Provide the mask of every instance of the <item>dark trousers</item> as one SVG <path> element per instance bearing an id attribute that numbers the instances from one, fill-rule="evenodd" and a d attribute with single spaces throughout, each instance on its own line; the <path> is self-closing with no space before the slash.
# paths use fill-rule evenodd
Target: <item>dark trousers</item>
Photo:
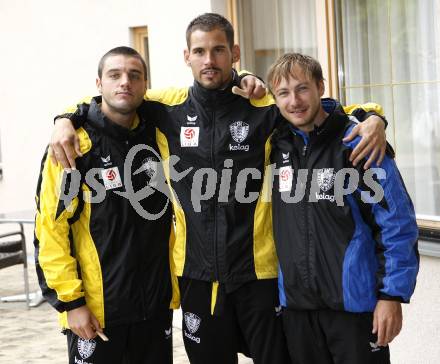
<path id="1" fill-rule="evenodd" d="M 389 347 L 376 347 L 377 336 L 371 333 L 373 325 L 373 313 L 353 313 L 329 310 L 304 311 L 298 310 L 284 310 L 283 315 L 284 328 L 290 355 L 294 364 L 386 364 L 390 363 Z"/>
<path id="2" fill-rule="evenodd" d="M 68 347 L 69 360 L 69 364 L 83 363 L 92 364 L 107 364 L 111 363 L 118 364 L 172 364 L 172 311 L 165 311 L 164 313 L 155 315 L 155 317 L 150 319 L 135 323 L 105 328 L 103 331 L 110 340 L 106 343 L 98 337 L 91 340 L 85 340 L 79 337 L 69 330 L 66 330 Z"/>
<path id="3" fill-rule="evenodd" d="M 179 278 L 179 286 L 181 294 L 181 303 L 183 315 L 182 332 L 186 351 L 191 364 L 234 364 L 238 362 L 237 353 L 241 352 L 253 359 L 255 364 L 289 364 L 290 362 L 282 328 L 281 312 L 278 298 L 277 279 L 251 281 L 242 285 L 227 294 L 221 285 L 218 290 L 214 316 L 211 312 L 212 283 L 189 279 Z"/>

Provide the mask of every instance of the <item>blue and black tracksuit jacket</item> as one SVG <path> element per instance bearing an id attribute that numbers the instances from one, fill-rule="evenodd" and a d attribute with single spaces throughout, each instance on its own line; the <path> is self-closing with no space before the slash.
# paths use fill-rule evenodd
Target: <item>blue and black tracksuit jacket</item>
<path id="1" fill-rule="evenodd" d="M 278 170 L 275 174 L 273 193 L 273 222 L 275 243 L 280 264 L 279 285 L 281 304 L 288 309 L 312 310 L 317 309 L 329 309 L 353 312 L 372 312 L 379 298 L 408 302 L 414 290 L 419 264 L 417 244 L 418 232 L 414 208 L 392 156 L 388 153 L 380 167 L 383 171 L 371 174 L 371 170 L 364 171 L 363 166 L 353 167 L 348 157 L 360 139 L 347 143 L 341 141 L 351 130 L 355 124 L 334 100 L 328 99 L 323 102 L 329 115 L 322 125 L 309 134 L 305 134 L 287 123 L 279 128 L 273 137 L 272 161 Z M 341 204 L 336 198 L 337 184 L 348 189 L 347 178 L 338 179 L 338 172 L 345 168 L 354 168 L 360 178 L 356 190 L 344 196 Z M 380 191 L 379 184 L 383 191 L 383 197 L 379 200 L 376 192 Z"/>

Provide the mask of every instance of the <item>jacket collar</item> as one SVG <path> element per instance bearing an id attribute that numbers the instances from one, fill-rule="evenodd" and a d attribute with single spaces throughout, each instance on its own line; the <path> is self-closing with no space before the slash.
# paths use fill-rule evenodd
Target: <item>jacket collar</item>
<path id="1" fill-rule="evenodd" d="M 193 85 L 190 89 L 191 94 L 198 102 L 203 104 L 203 106 L 209 109 L 213 109 L 219 106 L 223 105 L 228 104 L 240 97 L 232 93 L 232 86 L 239 86 L 239 77 L 236 71 L 232 70 L 233 74 L 231 82 L 223 89 L 217 89 L 213 90 L 204 88 L 200 83 L 195 80 Z"/>
<path id="2" fill-rule="evenodd" d="M 101 95 L 96 97 L 92 98 L 88 112 L 88 121 L 93 127 L 97 129 L 101 132 L 115 139 L 122 140 L 126 140 L 134 137 L 145 129 L 145 121 L 141 118 L 142 112 L 139 112 L 142 105 L 137 109 L 137 113 L 139 117 L 139 125 L 132 130 L 123 127 L 115 123 L 105 116 L 101 110 L 100 105 L 102 101 Z"/>

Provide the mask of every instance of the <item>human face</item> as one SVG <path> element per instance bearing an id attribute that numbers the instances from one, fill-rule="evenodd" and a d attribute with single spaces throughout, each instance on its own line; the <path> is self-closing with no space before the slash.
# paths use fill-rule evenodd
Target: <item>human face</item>
<path id="1" fill-rule="evenodd" d="M 324 86 L 323 81 L 317 82 L 309 78 L 299 69 L 296 73 L 287 79 L 283 78 L 279 84 L 274 87 L 273 92 L 275 97 L 276 103 L 279 108 L 282 115 L 297 128 L 306 132 L 313 131 L 315 123 L 318 126 L 325 118 L 325 112 L 321 105 L 321 97 L 324 92 Z"/>
<path id="2" fill-rule="evenodd" d="M 103 66 L 101 79 L 96 80 L 97 86 L 99 91 L 102 95 L 102 111 L 110 117 L 114 114 L 125 115 L 134 114 L 136 109 L 142 103 L 146 88 L 146 82 L 142 62 L 136 57 L 121 55 L 108 56 Z"/>
<path id="3" fill-rule="evenodd" d="M 189 67 L 191 67 L 194 78 L 197 81 L 204 87 L 208 89 L 220 89 L 226 86 L 232 77 L 232 67 L 233 63 L 238 61 L 240 53 L 238 45 L 234 45 L 231 50 L 224 31 L 215 28 L 214 30 L 207 32 L 200 30 L 195 30 L 190 37 L 190 49 L 186 49 L 184 53 L 185 61 Z"/>

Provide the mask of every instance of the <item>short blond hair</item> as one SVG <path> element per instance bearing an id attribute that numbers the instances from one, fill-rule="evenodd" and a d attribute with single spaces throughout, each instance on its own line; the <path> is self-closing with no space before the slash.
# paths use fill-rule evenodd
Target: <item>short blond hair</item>
<path id="1" fill-rule="evenodd" d="M 282 56 L 270 66 L 267 76 L 267 80 L 270 91 L 273 93 L 273 89 L 284 79 L 289 79 L 290 77 L 297 78 L 295 70 L 295 67 L 299 67 L 301 71 L 303 71 L 306 76 L 314 80 L 318 83 L 324 80 L 320 63 L 312 57 L 298 53 L 287 53 Z"/>

